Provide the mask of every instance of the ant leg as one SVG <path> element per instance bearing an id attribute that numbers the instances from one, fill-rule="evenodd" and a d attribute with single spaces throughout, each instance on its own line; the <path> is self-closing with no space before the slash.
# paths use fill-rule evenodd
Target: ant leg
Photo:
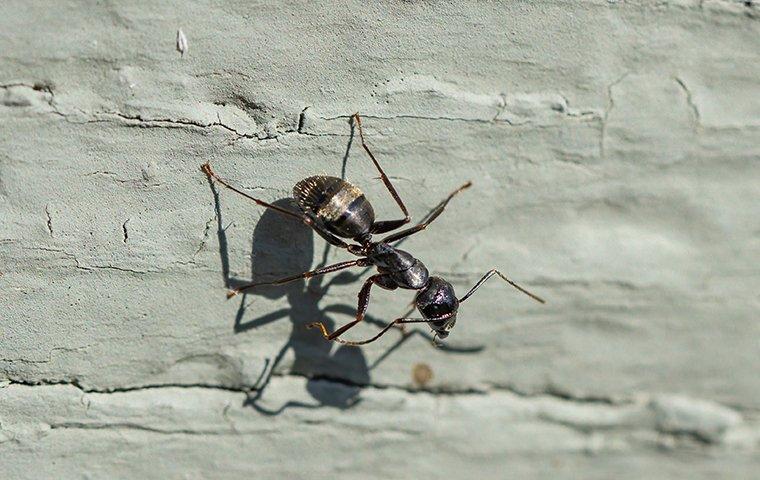
<path id="1" fill-rule="evenodd" d="M 384 184 L 399 207 L 405 216 L 403 219 L 386 221 L 375 222 L 372 227 L 371 233 L 376 234 L 385 233 L 395 229 L 409 222 L 411 218 L 407 209 L 390 180 L 385 173 L 377 160 L 369 148 L 365 141 L 360 115 L 356 113 L 352 116 L 358 129 L 362 146 L 374 164 L 379 173 Z"/>
<path id="2" fill-rule="evenodd" d="M 311 218 L 307 216 L 269 203 L 254 197 L 236 188 L 217 175 L 211 168 L 208 162 L 201 166 L 201 170 L 208 176 L 210 182 L 215 179 L 219 184 L 253 201 L 257 204 L 298 220 L 315 230 L 319 235 L 329 243 L 340 248 L 349 249 L 350 245 L 331 233 L 327 231 L 318 224 Z"/>
<path id="3" fill-rule="evenodd" d="M 355 309 L 352 308 L 345 305 L 331 305 L 324 308 L 325 312 L 348 314 L 355 314 Z M 386 326 L 385 322 L 368 315 L 364 317 L 364 321 L 377 327 L 382 328 Z M 412 333 L 407 331 L 404 325 L 397 325 L 393 327 L 398 329 L 403 336 L 407 336 Z M 410 302 L 410 308 L 401 316 L 407 317 L 413 313 L 414 307 L 414 302 Z"/>
<path id="4" fill-rule="evenodd" d="M 337 271 L 356 266 L 364 266 L 368 265 L 368 261 L 364 258 L 356 260 L 342 262 L 328 266 L 279 279 L 273 281 L 252 283 L 229 291 L 226 298 L 231 298 L 241 292 L 257 286 L 270 285 L 280 285 L 301 279 L 305 279 Z"/>
<path id="5" fill-rule="evenodd" d="M 383 221 L 376 222 L 372 225 L 371 230 L 371 234 L 382 234 L 396 229 L 408 223 L 411 219 L 410 217 L 403 219 L 399 220 Z"/>
<path id="6" fill-rule="evenodd" d="M 361 250 L 361 246 L 357 245 L 351 245 L 345 242 L 333 234 L 324 229 L 323 227 L 308 216 L 303 216 L 302 221 L 309 226 L 328 243 L 336 247 L 346 249 L 351 253 Z"/>
<path id="7" fill-rule="evenodd" d="M 428 320 L 416 318 L 406 318 L 402 317 L 395 320 L 382 329 L 378 334 L 366 340 L 360 341 L 348 341 L 337 338 L 330 339 L 339 343 L 351 346 L 358 346 L 367 344 L 373 342 L 379 338 L 392 328 L 396 327 L 400 324 L 415 323 L 427 323 Z M 323 335 L 326 333 L 323 327 Z"/>
<path id="8" fill-rule="evenodd" d="M 547 303 L 542 298 L 528 291 L 508 278 L 496 269 L 492 269 L 483 276 L 470 290 L 467 294 L 462 297 L 459 301 L 461 303 L 468 299 L 478 288 L 490 278 L 495 275 L 497 275 L 512 286 L 542 304 Z"/>
<path id="9" fill-rule="evenodd" d="M 413 313 L 416 308 L 416 303 L 414 299 L 407 305 L 407 309 L 401 318 L 406 318 Z M 398 324 L 393 326 L 395 328 L 399 330 L 403 337 L 407 337 L 410 333 L 403 324 Z"/>
<path id="10" fill-rule="evenodd" d="M 201 166 L 201 170 L 208 176 L 210 180 L 213 179 L 222 185 L 231 190 L 253 201 L 263 207 L 272 209 L 280 213 L 302 221 L 304 221 L 304 217 L 297 213 L 277 206 L 256 198 L 242 191 L 231 185 L 220 177 L 212 170 L 209 162 L 207 162 Z"/>
<path id="11" fill-rule="evenodd" d="M 411 338 L 413 334 L 419 331 L 407 331 L 405 325 L 401 323 L 392 323 L 391 328 L 397 328 L 401 334 L 400 338 L 371 364 L 368 368 L 369 372 L 376 367 L 396 350 L 402 346 L 405 342 Z M 401 318 L 407 318 L 415 310 L 415 303 L 413 300 L 408 306 L 407 310 Z"/>
<path id="12" fill-rule="evenodd" d="M 454 191 L 433 210 L 427 220 L 415 226 L 390 235 L 382 239 L 381 242 L 391 243 L 416 233 L 423 230 L 437 218 L 444 210 L 447 205 L 451 200 L 455 196 L 472 185 L 472 182 L 468 181 L 456 190 Z"/>
<path id="13" fill-rule="evenodd" d="M 397 288 L 395 284 L 390 281 L 390 277 L 386 274 L 378 274 L 372 276 L 365 281 L 358 295 L 359 299 L 356 316 L 355 320 L 348 323 L 339 328 L 332 333 L 328 333 L 326 328 L 322 322 L 317 322 L 307 325 L 307 328 L 319 328 L 324 338 L 328 340 L 334 340 L 338 337 L 357 324 L 364 320 L 365 315 L 369 305 L 370 292 L 372 285 L 376 284 L 383 288 L 391 290 Z"/>

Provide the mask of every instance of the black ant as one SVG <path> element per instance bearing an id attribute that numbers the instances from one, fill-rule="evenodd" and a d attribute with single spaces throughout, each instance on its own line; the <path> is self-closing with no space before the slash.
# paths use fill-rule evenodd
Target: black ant
<path id="1" fill-rule="evenodd" d="M 299 220 L 312 228 L 329 243 L 362 258 L 338 263 L 273 281 L 253 283 L 231 290 L 228 294 L 228 299 L 244 290 L 263 285 L 279 285 L 301 279 L 305 279 L 353 267 L 376 266 L 378 273 L 368 278 L 360 289 L 357 313 L 354 320 L 330 333 L 322 322 L 310 323 L 306 328 L 319 328 L 325 339 L 349 345 L 362 345 L 375 341 L 392 327 L 410 323 L 427 323 L 438 338 L 446 338 L 455 324 L 459 304 L 465 301 L 486 281 L 495 275 L 540 303 L 546 303 L 543 299 L 529 292 L 495 269 L 489 271 L 461 298 L 457 298 L 452 285 L 442 278 L 430 275 L 424 264 L 409 253 L 394 247 L 393 243 L 423 230 L 439 216 L 454 196 L 471 186 L 469 181 L 454 191 L 434 209 L 427 219 L 418 225 L 391 234 L 376 242 L 372 241 L 372 235 L 391 232 L 410 222 L 411 218 L 405 205 L 365 141 L 360 117 L 357 112 L 353 117 L 359 132 L 362 146 L 376 167 L 384 184 L 404 215 L 403 219 L 376 221 L 373 208 L 359 188 L 337 177 L 313 176 L 298 182 L 293 189 L 293 195 L 301 212 L 298 213 L 253 197 L 232 186 L 214 173 L 207 162 L 200 168 L 209 178 L 265 207 Z M 390 291 L 399 288 L 419 291 L 413 301 L 423 318 L 400 317 L 394 320 L 373 337 L 363 341 L 346 341 L 338 337 L 363 320 L 369 305 L 370 290 L 373 284 Z M 342 239 L 350 239 L 357 243 L 349 244 Z"/>

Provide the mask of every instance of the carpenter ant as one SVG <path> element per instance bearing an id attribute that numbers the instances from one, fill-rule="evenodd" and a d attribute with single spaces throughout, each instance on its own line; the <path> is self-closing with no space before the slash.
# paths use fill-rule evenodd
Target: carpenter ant
<path id="1" fill-rule="evenodd" d="M 384 184 L 404 215 L 403 219 L 376 221 L 373 208 L 359 188 L 337 177 L 313 176 L 298 182 L 292 191 L 300 213 L 255 198 L 229 184 L 214 173 L 207 162 L 200 168 L 209 178 L 265 207 L 299 220 L 312 228 L 329 243 L 362 258 L 343 262 L 268 282 L 252 283 L 230 291 L 228 299 L 244 290 L 263 285 L 278 285 L 354 267 L 375 266 L 378 273 L 368 278 L 360 289 L 357 313 L 354 320 L 330 333 L 322 322 L 311 323 L 306 328 L 319 328 L 325 339 L 349 345 L 362 345 L 375 341 L 392 327 L 410 323 L 428 323 L 436 337 L 446 338 L 455 324 L 459 304 L 467 300 L 485 281 L 495 275 L 540 303 L 546 303 L 543 299 L 529 292 L 495 269 L 489 270 L 463 297 L 458 299 L 451 284 L 442 278 L 430 275 L 424 264 L 409 253 L 394 247 L 393 243 L 423 230 L 439 216 L 454 196 L 471 186 L 469 181 L 454 191 L 433 210 L 427 219 L 417 225 L 391 234 L 378 241 L 372 241 L 372 235 L 391 232 L 410 222 L 411 216 L 396 190 L 365 142 L 359 113 L 352 116 L 358 129 L 362 146 L 376 167 Z M 342 334 L 362 321 L 369 306 L 370 290 L 373 285 L 389 290 L 401 289 L 418 290 L 414 302 L 422 318 L 401 317 L 394 320 L 373 337 L 363 341 L 349 341 L 339 338 Z M 342 239 L 352 240 L 357 243 L 348 243 Z"/>

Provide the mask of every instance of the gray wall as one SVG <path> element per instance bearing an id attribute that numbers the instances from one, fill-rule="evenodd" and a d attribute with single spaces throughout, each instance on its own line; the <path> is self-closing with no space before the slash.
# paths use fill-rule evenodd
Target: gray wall
<path id="1" fill-rule="evenodd" d="M 760 467 L 760 330 L 756 316 L 760 301 L 760 10 L 755 2 L 695 0 L 464 2 L 18 2 L 0 3 L 0 451 L 2 478 L 434 478 L 442 476 L 492 478 L 755 478 Z M 426 330 L 403 337 L 396 330 L 363 349 L 330 345 L 304 326 L 317 319 L 338 326 L 352 318 L 363 271 L 258 291 L 225 300 L 226 287 L 254 278 L 269 279 L 348 258 L 293 221 L 281 219 L 229 191 L 213 191 L 198 166 L 205 161 L 242 188 L 269 201 L 287 198 L 295 181 L 314 174 L 344 175 L 363 189 L 383 218 L 399 215 L 347 121 L 353 111 L 363 112 L 369 142 L 417 220 L 466 179 L 474 182 L 431 227 L 403 244 L 462 293 L 494 265 L 549 301 L 543 306 L 494 279 L 461 307 L 458 324 L 442 349 L 432 347 Z M 374 291 L 370 321 L 345 335 L 354 340 L 375 334 L 379 325 L 404 313 L 412 293 Z M 187 35 L 188 50 L 182 57 L 174 48 L 178 27 Z"/>

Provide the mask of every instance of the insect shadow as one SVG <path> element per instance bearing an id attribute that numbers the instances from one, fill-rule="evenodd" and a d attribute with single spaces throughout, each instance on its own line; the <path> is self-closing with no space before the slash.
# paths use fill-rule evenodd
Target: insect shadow
<path id="1" fill-rule="evenodd" d="M 327 341 L 305 326 L 314 322 L 321 322 L 331 329 L 335 326 L 331 314 L 355 316 L 357 305 L 335 304 L 321 307 L 320 303 L 331 287 L 354 283 L 370 270 L 368 268 L 356 273 L 345 271 L 331 277 L 321 276 L 277 286 L 261 286 L 239 294 L 239 305 L 234 322 L 234 333 L 242 333 L 287 318 L 292 324 L 291 335 L 275 356 L 267 362 L 245 404 L 266 415 L 278 415 L 288 408 L 295 407 L 312 409 L 327 406 L 343 409 L 351 408 L 360 401 L 359 393 L 364 386 L 370 384 L 370 372 L 413 336 L 422 336 L 432 342 L 433 336 L 421 330 L 406 331 L 382 354 L 369 365 L 363 350 L 352 346 L 340 345 L 333 351 L 335 344 Z M 265 281 L 276 278 L 284 273 L 305 271 L 310 268 L 314 255 L 314 232 L 301 222 L 268 209 L 263 212 L 253 232 L 251 274 L 254 281 Z M 290 349 L 293 353 L 292 373 L 308 377 L 306 390 L 317 403 L 308 403 L 291 400 L 276 409 L 270 409 L 259 403 L 272 377 Z M 225 287 L 232 290 L 247 284 L 252 280 L 232 277 L 230 273 L 228 243 L 223 218 L 219 192 L 214 184 L 210 182 L 215 207 L 219 251 Z M 246 319 L 250 305 L 256 301 L 255 296 L 273 300 L 285 297 L 289 306 L 250 320 Z M 445 345 L 440 349 L 452 353 L 476 353 L 482 350 L 483 346 L 459 347 Z M 293 209 L 293 199 L 285 198 L 272 203 L 277 206 Z M 389 322 L 366 315 L 365 322 L 383 327 Z M 326 265 L 331 245 L 326 245 L 320 262 L 314 269 Z M 343 160 L 343 173 L 351 145 L 352 135 Z M 326 382 L 322 380 L 339 378 L 341 382 Z"/>
<path id="2" fill-rule="evenodd" d="M 344 272 L 329 279 L 318 277 L 306 281 L 301 280 L 278 286 L 263 286 L 241 294 L 233 328 L 236 333 L 243 333 L 286 318 L 292 322 L 291 335 L 272 360 L 268 360 L 253 392 L 245 403 L 263 414 L 277 415 L 289 407 L 313 408 L 329 406 L 345 409 L 357 404 L 361 386 L 370 383 L 370 367 L 362 349 L 341 345 L 333 352 L 334 343 L 328 342 L 305 327 L 309 322 L 320 321 L 335 326 L 330 314 L 355 314 L 355 306 L 340 304 L 320 307 L 319 303 L 331 287 L 354 282 L 362 275 Z M 311 266 L 314 251 L 313 232 L 301 223 L 266 210 L 253 231 L 252 278 L 266 280 L 284 272 L 306 270 Z M 294 356 L 291 371 L 307 377 L 307 391 L 316 400 L 315 404 L 292 401 L 275 410 L 270 410 L 258 403 L 278 366 L 291 348 Z M 249 279 L 241 279 L 230 276 L 227 240 L 219 203 L 216 197 L 219 245 L 226 288 L 235 288 L 248 283 Z M 253 319 L 246 319 L 250 305 L 256 301 L 255 296 L 273 300 L 285 297 L 289 306 Z M 347 381 L 330 388 L 321 379 L 339 376 Z M 287 198 L 273 203 L 279 206 L 291 206 Z M 321 264 L 325 261 L 330 249 L 326 246 Z M 381 324 L 379 320 L 372 318 L 369 322 Z M 406 341 L 403 336 L 396 344 Z"/>

